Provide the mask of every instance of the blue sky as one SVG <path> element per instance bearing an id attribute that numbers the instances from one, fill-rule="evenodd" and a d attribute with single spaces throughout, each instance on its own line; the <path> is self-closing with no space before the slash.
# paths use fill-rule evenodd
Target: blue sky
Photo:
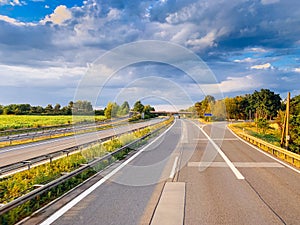
<path id="1" fill-rule="evenodd" d="M 85 1 L 63 0 L 0 0 L 0 104 L 21 103 L 29 103 L 33 105 L 43 105 L 59 103 L 65 105 L 74 98 L 78 85 L 96 59 L 115 47 L 136 41 L 151 40 L 166 41 L 180 45 L 194 52 L 206 63 L 215 75 L 220 88 L 224 96 L 235 96 L 266 88 L 278 93 L 284 98 L 289 90 L 294 95 L 300 94 L 300 0 L 172 0 L 155 0 L 151 1 L 133 0 L 89 0 Z M 136 92 L 131 99 L 131 105 L 135 100 L 144 99 L 145 103 L 166 105 L 173 101 L 166 97 L 160 98 L 162 91 L 170 98 L 179 96 L 177 88 L 166 85 L 169 81 L 177 84 L 190 98 L 194 102 L 202 99 L 204 94 L 183 72 L 171 66 L 148 62 L 129 66 L 117 72 L 104 87 L 92 87 L 100 93 L 97 100 L 89 99 L 98 106 L 104 106 L 109 101 L 117 101 L 118 93 L 123 93 L 128 84 L 134 84 Z M 157 85 L 158 79 L 145 79 L 148 83 L 136 82 L 146 76 L 159 77 L 164 84 Z M 182 107 L 190 104 L 190 101 L 182 100 Z"/>

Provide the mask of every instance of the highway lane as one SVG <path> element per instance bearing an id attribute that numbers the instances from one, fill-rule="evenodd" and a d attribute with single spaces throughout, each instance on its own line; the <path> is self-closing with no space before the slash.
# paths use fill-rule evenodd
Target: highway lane
<path id="1" fill-rule="evenodd" d="M 182 128 L 182 122 L 177 120 L 171 128 L 163 135 L 154 142 L 142 150 L 139 155 L 106 181 L 75 205 L 55 220 L 52 224 L 110 224 L 119 225 L 149 224 L 165 180 L 169 178 L 175 154 L 179 154 L 176 150 L 181 140 Z M 146 208 L 151 208 L 150 212 L 145 216 Z M 57 215 L 53 215 L 45 224 L 47 224 Z"/>
<path id="2" fill-rule="evenodd" d="M 0 166 L 4 166 L 10 164 L 26 160 L 35 157 L 42 155 L 49 154 L 53 152 L 61 150 L 90 142 L 113 135 L 139 128 L 147 125 L 151 125 L 162 120 L 160 119 L 156 119 L 148 121 L 120 126 L 116 126 L 111 129 L 104 130 L 83 134 L 76 135 L 74 136 L 55 139 L 17 146 L 8 147 L 0 149 Z"/>
<path id="3" fill-rule="evenodd" d="M 166 182 L 185 183 L 185 188 L 184 224 L 299 224 L 300 205 L 300 173 L 298 169 L 293 170 L 249 146 L 235 136 L 221 123 L 214 124 L 213 128 L 209 125 L 200 125 L 204 128 L 199 130 L 199 124 L 188 120 L 177 120 L 175 124 L 164 136 L 153 143 L 126 165 L 112 175 L 109 179 L 105 180 L 93 191 L 56 218 L 58 220 L 52 220 L 54 224 L 150 224 L 158 204 Z M 176 164 L 175 175 L 171 172 Z"/>
<path id="4" fill-rule="evenodd" d="M 179 173 L 178 181 L 186 183 L 186 195 L 185 224 L 300 224 L 300 177 L 299 170 L 295 171 L 290 169 L 251 147 L 240 140 L 220 123 L 214 127 L 214 132 L 225 135 L 223 139 L 218 138 L 212 139 L 216 143 L 224 154 L 241 174 L 245 179 L 238 179 L 230 168 L 218 153 L 211 164 L 205 162 L 205 149 L 209 142 L 203 133 L 198 142 L 198 147 L 190 161 Z M 210 135 L 211 130 L 211 126 L 207 126 L 203 130 Z M 213 152 L 214 148 L 208 149 Z"/>

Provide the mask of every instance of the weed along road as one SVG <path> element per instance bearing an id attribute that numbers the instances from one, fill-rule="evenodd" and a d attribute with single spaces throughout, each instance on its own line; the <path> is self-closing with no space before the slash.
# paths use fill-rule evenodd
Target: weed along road
<path id="1" fill-rule="evenodd" d="M 300 171 L 252 147 L 237 137 L 228 130 L 225 123 L 215 123 L 211 125 L 202 125 L 194 121 L 178 119 L 170 128 L 131 156 L 108 169 L 98 176 L 98 181 L 78 194 L 75 198 L 69 201 L 63 198 L 46 208 L 29 220 L 25 224 L 118 224 L 153 224 L 170 224 L 174 225 L 181 224 L 252 224 L 299 224 L 300 207 Z"/>
<path id="2" fill-rule="evenodd" d="M 149 121 L 121 126 L 117 126 L 110 129 L 104 130 L 67 137 L 54 139 L 50 140 L 37 142 L 29 144 L 22 145 L 3 148 L 0 149 L 0 166 L 4 166 L 6 165 L 15 163 L 39 156 L 53 153 L 54 152 L 65 149 L 91 142 L 111 136 L 115 135 L 139 128 L 157 123 L 161 121 L 161 119 L 155 119 Z"/>

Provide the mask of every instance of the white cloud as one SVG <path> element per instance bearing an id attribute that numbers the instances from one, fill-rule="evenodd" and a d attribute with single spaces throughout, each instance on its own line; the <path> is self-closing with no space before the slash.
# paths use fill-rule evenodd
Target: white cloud
<path id="1" fill-rule="evenodd" d="M 7 17 L 9 16 L 0 15 L 0 20 L 13 24 L 19 26 L 25 25 L 25 23 L 19 21 L 13 18 Z"/>
<path id="2" fill-rule="evenodd" d="M 71 68 L 59 67 L 34 68 L 26 66 L 18 66 L 0 65 L 0 76 L 1 80 L 6 80 L 0 84 L 0 86 L 7 87 L 5 86 L 19 87 L 26 86 L 39 87 L 44 86 L 42 87 L 59 86 L 68 86 L 68 85 L 76 82 L 85 72 L 87 68 L 81 67 L 75 67 Z"/>
<path id="3" fill-rule="evenodd" d="M 19 0 L 0 0 L 0 5 L 9 5 L 14 6 L 19 5 L 20 6 L 26 4 L 26 3 L 22 1 L 21 3 Z"/>
<path id="4" fill-rule="evenodd" d="M 191 46 L 197 49 L 202 49 L 206 47 L 209 47 L 216 46 L 215 39 L 216 39 L 216 35 L 215 32 L 209 32 L 209 33 L 204 36 L 204 37 L 198 39 L 190 40 L 189 40 L 185 43 L 189 46 Z"/>
<path id="5" fill-rule="evenodd" d="M 110 21 L 120 19 L 121 15 L 121 11 L 117 9 L 112 8 L 111 10 L 110 8 L 109 14 L 108 12 L 107 19 Z"/>
<path id="6" fill-rule="evenodd" d="M 254 48 L 250 48 L 249 50 L 254 52 L 263 53 L 268 52 L 266 49 L 258 47 L 252 47 Z"/>
<path id="7" fill-rule="evenodd" d="M 64 5 L 60 5 L 56 7 L 56 8 L 52 14 L 48 15 L 42 20 L 41 21 L 42 24 L 45 24 L 47 22 L 51 22 L 55 24 L 61 25 L 66 21 L 72 18 L 72 14 L 70 10 Z"/>
<path id="8" fill-rule="evenodd" d="M 193 4 L 183 8 L 179 11 L 171 14 L 166 17 L 166 21 L 171 24 L 174 24 L 183 22 L 187 21 L 192 18 L 196 15 L 199 9 L 196 4 Z"/>
<path id="9" fill-rule="evenodd" d="M 300 73 L 300 68 L 295 68 L 294 71 L 298 73 Z"/>
<path id="10" fill-rule="evenodd" d="M 272 4 L 280 2 L 280 0 L 261 0 L 261 4 L 265 5 Z"/>
<path id="11" fill-rule="evenodd" d="M 206 95 L 208 94 L 212 95 L 220 93 L 220 90 L 222 93 L 239 92 L 243 92 L 251 90 L 257 88 L 259 88 L 261 85 L 257 79 L 254 79 L 252 75 L 246 75 L 248 76 L 238 77 L 227 77 L 227 79 L 217 84 L 208 84 L 200 85 L 201 88 Z"/>
<path id="12" fill-rule="evenodd" d="M 234 62 L 239 63 L 250 63 L 254 61 L 254 59 L 249 57 L 242 59 L 238 59 L 234 60 Z"/>
<path id="13" fill-rule="evenodd" d="M 224 27 L 222 27 L 222 28 L 218 30 L 214 29 L 209 32 L 204 36 L 200 38 L 192 39 L 188 40 L 185 44 L 188 46 L 190 46 L 194 49 L 192 50 L 200 50 L 209 47 L 216 47 L 217 45 L 217 38 L 222 36 L 226 34 L 229 31 Z"/>
<path id="14" fill-rule="evenodd" d="M 251 69 L 267 69 L 272 68 L 271 64 L 270 63 L 266 63 L 266 64 L 257 65 L 251 66 Z"/>

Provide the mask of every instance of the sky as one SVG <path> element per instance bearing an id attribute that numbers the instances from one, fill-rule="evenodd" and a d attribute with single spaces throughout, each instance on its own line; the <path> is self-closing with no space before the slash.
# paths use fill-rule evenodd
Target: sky
<path id="1" fill-rule="evenodd" d="M 289 91 L 293 97 L 300 94 L 300 0 L 147 0 L 88 0 L 84 1 L 74 0 L 0 0 L 0 104 L 5 105 L 13 103 L 28 103 L 35 105 L 59 104 L 64 105 L 76 98 L 81 83 L 90 71 L 101 62 L 101 57 L 119 47 L 131 43 L 148 40 L 161 41 L 178 45 L 198 56 L 210 68 L 209 77 L 212 73 L 216 82 L 200 84 L 210 92 L 199 88 L 199 82 L 192 79 L 186 72 L 167 63 L 151 61 L 135 63 L 124 67 L 112 74 L 107 82 L 102 84 L 90 82 L 88 89 L 95 94 L 84 96 L 97 107 L 104 107 L 108 101 L 115 101 L 121 104 L 123 100 L 128 100 L 131 105 L 137 100 L 154 105 L 159 109 L 169 106 L 186 107 L 197 101 L 201 101 L 207 94 L 216 94 L 213 90 L 217 86 L 223 97 L 241 95 L 265 88 L 272 90 L 284 99 Z M 97 76 L 102 76 L 101 71 L 97 71 Z M 152 47 L 146 45 L 144 51 Z M 172 56 L 180 53 L 172 52 Z"/>

